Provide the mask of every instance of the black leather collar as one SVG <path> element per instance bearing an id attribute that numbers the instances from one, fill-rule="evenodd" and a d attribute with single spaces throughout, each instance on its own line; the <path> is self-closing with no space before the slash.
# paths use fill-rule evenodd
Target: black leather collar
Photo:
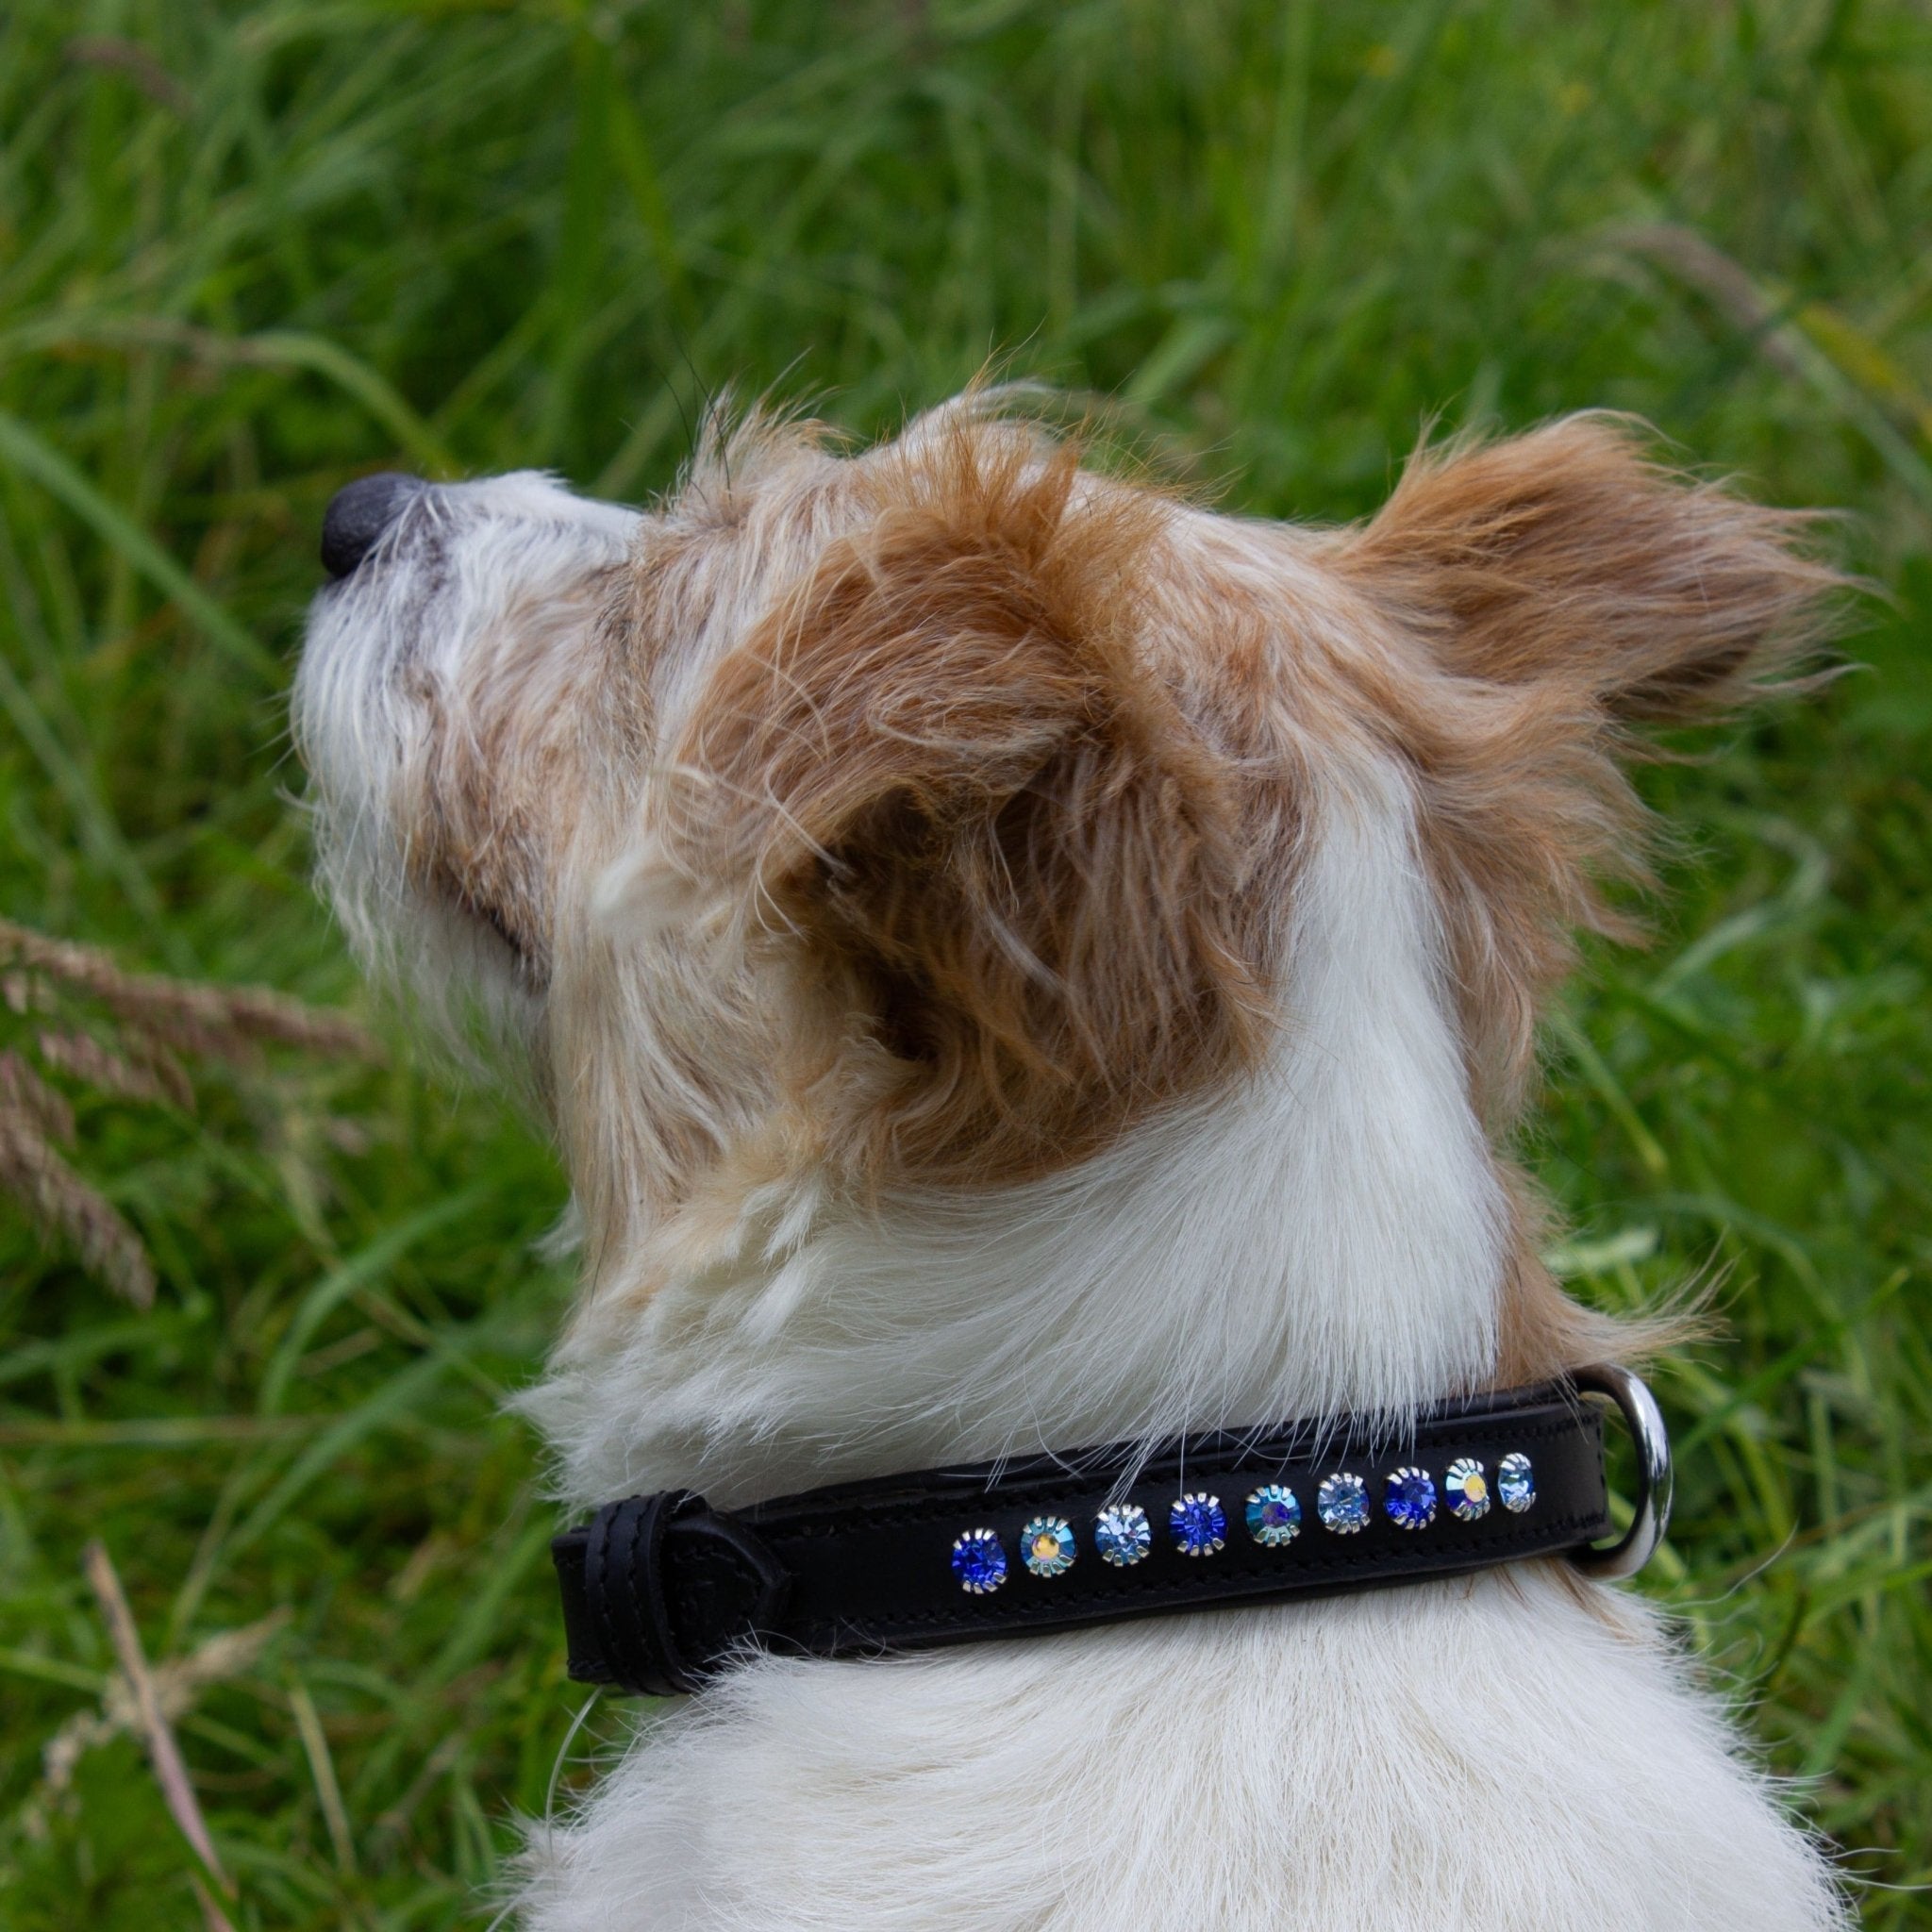
<path id="1" fill-rule="evenodd" d="M 1601 1418 L 1570 1383 L 1549 1383 L 1444 1406 L 1398 1429 L 1346 1419 L 1186 1438 L 1146 1455 L 1141 1444 L 843 1483 L 725 1512 L 686 1490 L 621 1500 L 554 1541 L 573 1679 L 650 1695 L 690 1691 L 754 1646 L 788 1656 L 858 1657 L 1224 1605 L 1323 1595 L 1458 1574 L 1589 1545 L 1609 1532 Z"/>

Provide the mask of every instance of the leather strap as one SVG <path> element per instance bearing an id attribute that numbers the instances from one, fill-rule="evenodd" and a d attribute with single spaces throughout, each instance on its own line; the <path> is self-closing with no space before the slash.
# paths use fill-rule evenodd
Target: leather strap
<path id="1" fill-rule="evenodd" d="M 754 1647 L 793 1657 L 855 1657 L 1094 1624 L 1221 1605 L 1324 1595 L 1435 1577 L 1578 1548 L 1610 1532 L 1600 1416 L 1567 1384 L 1548 1384 L 1446 1406 L 1398 1430 L 1348 1419 L 1188 1438 L 1143 1456 L 1138 1444 L 837 1485 L 724 1512 L 687 1490 L 617 1501 L 554 1541 L 573 1679 L 649 1694 L 689 1692 Z M 1225 1522 L 1223 1548 L 1189 1556 L 1170 1529 L 1170 1508 L 1183 1495 L 1213 1497 Z M 1301 1513 L 1293 1540 L 1270 1547 L 1248 1529 L 1244 1500 L 1268 1483 L 1291 1489 Z M 1094 1531 L 1101 1510 L 1125 1504 L 1145 1512 L 1147 1554 L 1124 1568 L 1103 1560 Z M 1022 1531 L 1041 1518 L 1071 1529 L 1074 1560 L 1060 1574 L 1037 1574 L 1024 1559 Z M 984 1530 L 997 1541 L 1004 1575 L 985 1594 L 969 1591 L 953 1559 L 958 1540 Z M 1367 1522 L 1350 1534 L 1326 1525 L 1317 1497 L 1329 1475 L 1359 1477 Z M 1453 1463 L 1480 1463 L 1487 1507 L 1477 1515 L 1448 1482 Z M 1501 1481 L 1510 1457 L 1527 1458 L 1533 1500 L 1518 1510 L 1522 1489 Z M 1413 1528 L 1396 1519 L 1433 1494 L 1433 1519 Z M 1426 1474 L 1427 1491 L 1399 1477 Z"/>

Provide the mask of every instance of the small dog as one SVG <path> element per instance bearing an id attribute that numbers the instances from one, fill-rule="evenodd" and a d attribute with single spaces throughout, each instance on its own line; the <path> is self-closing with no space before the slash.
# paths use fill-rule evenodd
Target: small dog
<path id="1" fill-rule="evenodd" d="M 1594 881 L 1641 874 L 1641 812 L 1618 765 L 1639 725 L 1710 717 L 1760 691 L 1817 641 L 1837 578 L 1803 550 L 1804 522 L 1651 467 L 1617 421 L 1580 416 L 1509 441 L 1420 454 L 1367 525 L 1325 530 L 1239 519 L 1082 467 L 1077 452 L 978 394 L 850 457 L 811 426 L 756 419 L 713 436 L 671 500 L 647 513 L 583 501 L 534 474 L 455 486 L 366 478 L 333 505 L 295 703 L 329 888 L 359 949 L 521 1065 L 567 1157 L 584 1257 L 584 1300 L 527 1409 L 549 1436 L 570 1505 L 685 1484 L 723 1506 L 895 1470 L 1352 1411 L 1390 1418 L 1657 1343 L 1574 1305 L 1539 1262 L 1540 1209 L 1506 1149 L 1535 1069 L 1535 1024 L 1583 929 L 1624 929 Z M 1396 1590 L 850 1663 L 756 1656 L 641 1730 L 574 1823 L 533 1832 L 520 1909 L 540 1932 L 659 1928 L 1422 1932 L 1814 1932 L 1848 1923 L 1826 1859 L 1786 1817 L 1647 1606 L 1548 1559 Z"/>

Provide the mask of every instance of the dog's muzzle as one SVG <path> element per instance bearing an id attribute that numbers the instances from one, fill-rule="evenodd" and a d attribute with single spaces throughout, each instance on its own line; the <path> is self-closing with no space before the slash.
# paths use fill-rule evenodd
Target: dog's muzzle
<path id="1" fill-rule="evenodd" d="M 1353 1416 L 1188 1438 L 1148 1453 L 1137 1442 L 971 1468 L 931 1470 L 831 1487 L 723 1512 L 687 1490 L 615 1502 L 554 1541 L 573 1679 L 654 1695 L 691 1691 L 747 1652 L 852 1658 L 1244 1603 L 1320 1596 L 1461 1574 L 1535 1557 L 1565 1555 L 1597 1579 L 1634 1574 L 1662 1538 L 1670 1504 L 1669 1440 L 1650 1391 L 1626 1369 L 1602 1365 L 1558 1382 L 1458 1401 L 1400 1426 Z M 1602 1424 L 1592 1395 L 1621 1410 L 1637 1450 L 1639 1490 L 1629 1528 L 1613 1543 Z"/>

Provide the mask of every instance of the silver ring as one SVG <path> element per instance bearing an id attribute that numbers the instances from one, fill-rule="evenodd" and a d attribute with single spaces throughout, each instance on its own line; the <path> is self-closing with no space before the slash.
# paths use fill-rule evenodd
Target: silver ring
<path id="1" fill-rule="evenodd" d="M 1589 1545 L 1570 1553 L 1572 1561 L 1585 1576 L 1607 1581 L 1631 1577 L 1643 1568 L 1662 1540 L 1669 1522 L 1674 1491 L 1670 1440 L 1661 1411 L 1645 1383 L 1630 1370 L 1615 1364 L 1596 1364 L 1574 1372 L 1571 1378 L 1580 1393 L 1605 1398 L 1620 1410 L 1637 1450 L 1640 1486 L 1630 1525 L 1620 1541 L 1608 1545 Z"/>

